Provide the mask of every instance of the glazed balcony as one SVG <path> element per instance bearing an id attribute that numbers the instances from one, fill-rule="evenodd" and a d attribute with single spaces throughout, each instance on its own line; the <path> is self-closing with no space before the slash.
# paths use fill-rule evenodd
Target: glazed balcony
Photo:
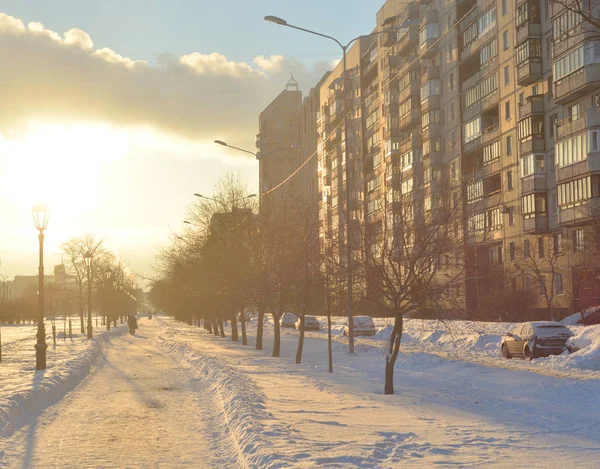
<path id="1" fill-rule="evenodd" d="M 563 167 L 556 168 L 556 176 L 557 182 L 560 182 L 572 179 L 583 177 L 590 174 L 596 174 L 600 173 L 600 153 L 588 153 L 585 159 L 576 163 Z"/>
<path id="2" fill-rule="evenodd" d="M 419 28 L 418 24 L 409 27 L 404 35 L 399 39 L 397 47 L 398 47 L 398 51 L 401 55 L 409 52 L 411 48 L 418 46 L 419 42 Z"/>
<path id="3" fill-rule="evenodd" d="M 440 67 L 438 66 L 426 66 L 428 67 L 423 67 L 421 74 L 421 85 L 431 80 L 440 78 Z"/>
<path id="4" fill-rule="evenodd" d="M 520 143 L 520 156 L 526 155 L 530 153 L 543 153 L 545 150 L 545 140 L 544 135 L 540 134 L 534 134 L 529 137 L 526 141 Z"/>
<path id="5" fill-rule="evenodd" d="M 440 109 L 440 95 L 438 94 L 436 95 L 431 95 L 421 101 L 421 112 L 424 113 L 428 112 L 431 110 L 436 109 Z"/>
<path id="6" fill-rule="evenodd" d="M 439 51 L 438 43 L 439 35 L 438 36 L 430 37 L 420 44 L 419 49 L 422 58 L 429 59 L 435 56 Z"/>
<path id="7" fill-rule="evenodd" d="M 422 142 L 421 138 L 419 134 L 413 134 L 400 143 L 399 150 L 401 154 L 402 154 L 422 148 Z"/>
<path id="8" fill-rule="evenodd" d="M 430 123 L 426 128 L 422 129 L 422 136 L 423 140 L 427 140 L 433 138 L 438 138 L 442 136 L 442 124 L 438 122 L 434 123 Z"/>
<path id="9" fill-rule="evenodd" d="M 405 130 L 417 125 L 421 123 L 421 113 L 420 108 L 414 108 L 404 115 L 400 117 L 400 129 Z"/>
<path id="10" fill-rule="evenodd" d="M 517 84 L 520 86 L 525 86 L 540 80 L 543 76 L 542 61 L 541 57 L 532 57 L 522 63 L 517 65 Z"/>
<path id="11" fill-rule="evenodd" d="M 544 115 L 544 95 L 534 95 L 526 97 L 523 103 L 518 106 L 518 114 L 519 120 L 533 115 Z"/>
<path id="12" fill-rule="evenodd" d="M 547 214 L 537 214 L 528 218 L 524 218 L 523 223 L 523 233 L 543 233 L 548 231 L 548 219 Z"/>
<path id="13" fill-rule="evenodd" d="M 557 123 L 556 132 L 556 139 L 560 140 L 571 136 L 586 129 L 597 127 L 600 127 L 600 108 L 588 108 L 581 114 L 577 116 L 573 116 L 562 120 Z"/>
<path id="14" fill-rule="evenodd" d="M 569 75 L 554 83 L 554 99 L 557 104 L 563 104 L 578 98 L 590 92 L 597 90 L 600 86 L 600 64 L 589 64 Z"/>
<path id="15" fill-rule="evenodd" d="M 547 190 L 547 178 L 546 174 L 532 174 L 521 179 L 521 191 L 522 195 L 525 195 L 537 192 L 543 192 Z"/>
<path id="16" fill-rule="evenodd" d="M 582 205 L 565 209 L 560 209 L 559 213 L 560 223 L 561 226 L 568 226 L 579 225 L 589 221 L 593 221 L 597 219 L 596 215 L 600 209 L 600 197 L 592 197 L 586 201 L 582 201 Z"/>
<path id="17" fill-rule="evenodd" d="M 521 25 L 517 30 L 516 44 L 519 44 L 525 40 L 529 38 L 541 38 L 541 23 L 537 20 L 529 20 Z"/>
<path id="18" fill-rule="evenodd" d="M 399 96 L 398 101 L 403 102 L 410 98 L 411 95 L 420 96 L 420 89 L 421 85 L 420 81 L 416 80 L 410 80 L 409 85 L 399 91 Z"/>

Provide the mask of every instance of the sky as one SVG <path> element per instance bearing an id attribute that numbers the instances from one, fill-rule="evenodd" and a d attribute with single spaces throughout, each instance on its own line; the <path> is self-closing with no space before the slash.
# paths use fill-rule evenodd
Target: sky
<path id="1" fill-rule="evenodd" d="M 305 92 L 341 57 L 335 43 L 263 21 L 264 15 L 279 15 L 294 24 L 334 35 L 344 42 L 373 29 L 380 1 L 353 2 L 351 9 L 348 1 L 230 0 L 217 2 L 198 0 L 112 0 L 92 1 L 70 0 L 0 0 L 0 275 L 36 275 L 37 263 L 37 236 L 30 210 L 39 201 L 47 204 L 52 212 L 46 235 L 45 265 L 48 272 L 61 261 L 60 243 L 86 232 L 106 238 L 107 246 L 142 276 L 153 277 L 153 256 L 174 234 L 184 231 L 183 219 L 196 191 L 210 196 L 217 180 L 229 171 L 239 175 L 254 193 L 258 184 L 258 163 L 251 158 L 211 143 L 217 138 L 253 151 L 258 114 L 277 96 L 293 73 Z"/>

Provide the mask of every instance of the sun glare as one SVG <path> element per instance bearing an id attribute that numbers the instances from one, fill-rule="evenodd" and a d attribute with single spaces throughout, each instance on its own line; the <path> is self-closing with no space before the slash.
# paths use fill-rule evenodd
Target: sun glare
<path id="1" fill-rule="evenodd" d="M 1 191 L 16 204 L 21 205 L 26 209 L 41 200 L 53 209 L 73 215 L 87 205 L 96 203 L 98 198 L 97 194 L 99 171 L 102 166 L 124 156 L 128 149 L 128 139 L 126 134 L 108 126 L 92 125 L 43 124 L 37 123 L 31 125 L 30 130 L 26 135 L 18 139 L 8 139 L 0 136 L 0 157 L 3 167 L 0 171 Z"/>

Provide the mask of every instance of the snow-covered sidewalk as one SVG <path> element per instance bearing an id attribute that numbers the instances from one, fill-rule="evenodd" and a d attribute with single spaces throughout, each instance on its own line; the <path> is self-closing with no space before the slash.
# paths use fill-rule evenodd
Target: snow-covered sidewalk
<path id="1" fill-rule="evenodd" d="M 0 441 L 0 452 L 5 451 L 4 460 L 0 455 L 0 467 L 19 468 L 45 468 L 52 467 L 81 468 L 85 467 L 114 468 L 234 467 L 239 466 L 227 436 L 220 433 L 213 411 L 215 404 L 203 381 L 195 379 L 168 355 L 156 347 L 155 340 L 160 330 L 155 321 L 142 320 L 140 329 L 135 336 L 126 335 L 113 340 L 100 367 L 58 404 L 50 408 L 36 420 L 24 426 L 9 439 Z"/>

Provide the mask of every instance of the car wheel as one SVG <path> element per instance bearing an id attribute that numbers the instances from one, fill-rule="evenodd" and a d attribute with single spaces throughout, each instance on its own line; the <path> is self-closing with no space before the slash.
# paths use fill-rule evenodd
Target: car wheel
<path id="1" fill-rule="evenodd" d="M 501 348 L 501 352 L 502 358 L 507 359 L 512 359 L 512 357 L 509 352 L 506 344 L 503 344 Z"/>
<path id="2" fill-rule="evenodd" d="M 524 349 L 524 355 L 525 359 L 530 361 L 534 358 L 534 354 L 533 353 L 528 345 L 526 345 Z"/>

